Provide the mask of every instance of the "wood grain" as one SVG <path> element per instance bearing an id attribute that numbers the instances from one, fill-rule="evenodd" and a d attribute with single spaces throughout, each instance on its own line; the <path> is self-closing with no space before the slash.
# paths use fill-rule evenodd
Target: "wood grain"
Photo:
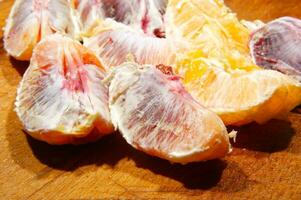
<path id="1" fill-rule="evenodd" d="M 27 62 L 20 62 L 8 57 L 0 42 L 0 142 L 1 146 L 0 157 L 0 199 L 152 199 L 285 199 L 301 199 L 301 115 L 294 113 L 290 114 L 288 121 L 272 121 L 262 126 L 252 124 L 239 129 L 239 134 L 232 153 L 223 159 L 200 163 L 196 163 L 183 166 L 148 156 L 131 148 L 117 133 L 92 144 L 80 146 L 51 146 L 28 137 L 22 130 L 21 125 L 13 111 L 16 88 L 28 64 Z M 247 0 L 241 1 L 227 0 L 228 5 L 237 12 L 239 17 L 250 19 L 258 18 L 268 20 L 285 15 L 301 17 L 301 7 L 300 0 L 289 0 L 285 1 L 273 0 Z M 0 25 L 2 28 L 13 1 L 5 0 L 0 2 Z M 0 38 L 4 34 L 0 33 Z"/>

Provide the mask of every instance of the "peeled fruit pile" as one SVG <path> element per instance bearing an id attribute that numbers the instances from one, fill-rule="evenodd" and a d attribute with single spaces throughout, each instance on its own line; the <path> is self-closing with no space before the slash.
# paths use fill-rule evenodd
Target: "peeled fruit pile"
<path id="1" fill-rule="evenodd" d="M 101 83 L 104 76 L 104 70 L 101 64 L 91 51 L 84 47 L 79 43 L 67 37 L 55 34 L 41 41 L 35 48 L 31 60 L 30 65 L 25 74 L 18 90 L 16 102 L 16 111 L 19 117 L 25 126 L 25 129 L 35 138 L 55 144 L 76 143 L 83 141 L 95 140 L 102 136 L 113 132 L 113 127 L 110 121 L 110 114 L 108 104 L 108 88 Z M 98 134 L 89 135 L 95 126 L 98 130 Z"/>
<path id="2" fill-rule="evenodd" d="M 292 75 L 281 70 L 283 66 L 291 73 L 299 70 L 298 61 L 300 56 L 297 50 L 299 37 L 300 25 L 297 19 L 286 18 L 270 23 L 239 21 L 234 13 L 220 0 L 54 0 L 16 0 L 5 26 L 4 40 L 5 48 L 10 55 L 20 60 L 30 60 L 30 64 L 20 84 L 16 99 L 16 111 L 27 132 L 35 138 L 53 144 L 76 144 L 94 141 L 117 130 L 131 146 L 148 154 L 174 162 L 185 163 L 219 158 L 225 156 L 231 149 L 229 138 L 235 135 L 235 131 L 228 134 L 225 125 L 242 125 L 253 122 L 264 123 L 270 119 L 284 116 L 301 102 L 301 82 L 277 71 Z M 264 69 L 260 66 L 270 69 L 275 69 L 279 71 Z"/>
<path id="3" fill-rule="evenodd" d="M 263 123 L 273 118 L 281 117 L 298 105 L 301 101 L 301 85 L 297 82 L 277 72 L 269 70 L 263 70 L 254 64 L 249 53 L 248 45 L 250 30 L 241 24 L 233 13 L 219 0 L 208 1 L 206 0 L 192 0 L 188 1 L 180 0 L 170 0 L 167 9 L 167 32 L 171 38 L 170 40 L 176 39 L 175 48 L 180 51 L 177 55 L 176 72 L 183 77 L 183 83 L 192 96 L 206 107 L 217 113 L 222 119 L 226 125 L 243 125 L 254 121 L 258 123 Z"/>
<path id="4" fill-rule="evenodd" d="M 138 0 L 123 1 L 117 0 L 102 0 L 98 1 L 84 0 L 73 1 L 73 7 L 75 8 L 84 40 L 84 45 L 95 52 L 106 68 L 114 67 L 121 64 L 126 61 L 131 60 L 141 64 L 154 64 L 152 65 L 162 64 L 169 65 L 174 64 L 175 56 L 170 43 L 165 39 L 164 21 L 163 16 L 165 12 L 167 0 L 156 0 L 152 1 L 146 0 Z"/>
<path id="5" fill-rule="evenodd" d="M 301 81 L 301 20 L 295 18 L 289 17 L 283 17 L 270 22 L 261 28 L 257 30 L 252 34 L 250 42 L 250 46 L 251 54 L 254 60 L 258 65 L 263 67 L 267 69 L 272 69 L 276 70 L 293 77 L 300 81 Z"/>
<path id="6" fill-rule="evenodd" d="M 192 98 L 190 94 L 186 91 L 179 80 L 180 78 L 164 67 L 162 69 L 165 74 L 154 66 L 150 65 L 139 66 L 133 63 L 126 63 L 116 69 L 110 77 L 109 91 L 110 101 L 109 101 L 113 125 L 119 129 L 126 141 L 134 147 L 147 153 L 156 156 L 175 162 L 185 163 L 195 161 L 212 159 L 221 157 L 227 154 L 230 149 L 229 139 L 225 126 L 216 114 L 202 106 Z"/>

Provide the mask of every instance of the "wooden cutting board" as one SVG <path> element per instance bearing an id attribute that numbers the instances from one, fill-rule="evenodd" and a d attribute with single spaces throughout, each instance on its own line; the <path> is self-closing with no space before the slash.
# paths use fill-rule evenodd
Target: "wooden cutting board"
<path id="1" fill-rule="evenodd" d="M 33 139 L 25 135 L 19 122 L 13 110 L 16 88 L 28 64 L 9 58 L 3 48 L 3 43 L 1 38 L 0 51 L 0 132 L 0 199 L 115 199 L 119 198 L 126 199 L 264 199 L 301 199 L 301 114 L 291 113 L 288 121 L 273 121 L 261 126 L 253 124 L 240 128 L 238 137 L 232 153 L 223 159 L 185 165 L 171 164 L 166 161 L 148 156 L 131 148 L 118 134 L 112 135 L 92 144 L 81 146 L 51 146 Z M 246 0 L 242 1 L 227 0 L 228 5 L 242 18 L 269 20 L 280 16 L 289 15 L 301 18 L 301 0 Z M 13 1 L 9 0 L 0 1 L 0 26 L 3 27 Z M 4 35 L 0 32 L 0 38 Z"/>

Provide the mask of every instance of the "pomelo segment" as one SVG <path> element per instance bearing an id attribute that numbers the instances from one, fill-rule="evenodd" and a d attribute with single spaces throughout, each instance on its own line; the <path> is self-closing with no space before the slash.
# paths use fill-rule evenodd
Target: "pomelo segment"
<path id="1" fill-rule="evenodd" d="M 175 47 L 177 51 L 176 58 L 176 71 L 183 79 L 183 83 L 192 96 L 203 105 L 217 113 L 226 125 L 241 125 L 253 122 L 264 123 L 270 119 L 285 115 L 296 106 L 301 103 L 301 85 L 296 81 L 280 73 L 269 70 L 263 70 L 254 63 L 249 53 L 248 44 L 251 31 L 239 22 L 234 13 L 220 0 L 214 0 L 210 1 L 202 0 L 170 0 L 168 4 L 166 15 L 167 24 L 166 33 L 167 39 L 174 40 Z"/>
<path id="2" fill-rule="evenodd" d="M 252 35 L 249 45 L 252 57 L 257 64 L 267 69 L 271 69 L 279 71 L 283 73 L 291 76 L 301 81 L 301 20 L 295 18 L 289 17 L 284 17 L 277 19 L 270 22 L 261 28 L 255 31 Z"/>
<path id="3" fill-rule="evenodd" d="M 198 56 L 209 58 L 217 59 L 225 64 L 230 68 L 243 68 L 241 69 L 259 68 L 253 63 L 249 54 L 248 43 L 251 31 L 239 21 L 234 13 L 226 6 L 222 0 L 169 0 L 166 13 L 166 35 L 167 39 L 171 40 L 174 47 L 181 58 L 181 54 L 193 54 L 198 51 Z"/>
<path id="4" fill-rule="evenodd" d="M 282 117 L 301 103 L 301 84 L 287 76 L 272 70 L 257 70 L 247 71 L 243 70 L 229 71 L 225 71 L 222 63 L 206 59 L 198 59 L 193 62 L 188 58 L 186 65 L 184 61 L 182 67 L 188 70 L 183 70 L 181 74 L 183 78 L 183 83 L 192 96 L 206 107 L 218 114 L 226 125 L 235 125 L 240 126 L 251 122 L 264 123 L 273 118 L 277 118 Z"/>
<path id="5" fill-rule="evenodd" d="M 41 41 L 35 48 L 28 68 L 19 86 L 16 99 L 16 111 L 25 128 L 28 133 L 37 139 L 53 144 L 79 143 L 97 139 L 102 136 L 110 133 L 114 130 L 111 123 L 108 102 L 108 88 L 101 83 L 105 72 L 100 62 L 94 54 L 79 43 L 65 36 L 54 34 Z M 95 127 L 99 130 L 97 133 L 89 134 Z"/>
<path id="6" fill-rule="evenodd" d="M 84 45 L 88 48 L 92 50 L 101 60 L 105 67 L 110 68 L 121 64 L 126 61 L 130 58 L 139 64 L 151 64 L 155 65 L 160 64 L 171 65 L 175 63 L 175 55 L 169 42 L 164 38 L 158 38 L 149 36 L 121 26 L 111 28 L 100 32 L 94 36 L 84 40 Z"/>
<path id="7" fill-rule="evenodd" d="M 44 0 L 46 1 L 38 0 L 16 0 L 12 8 L 5 27 L 4 32 L 4 46 L 8 53 L 12 56 L 19 60 L 29 60 L 32 54 L 32 50 L 39 41 L 46 36 L 57 32 L 65 34 L 75 35 L 75 28 L 73 20 L 71 14 L 71 9 L 68 0 Z"/>
<path id="8" fill-rule="evenodd" d="M 226 128 L 218 116 L 196 102 L 184 88 L 180 82 L 178 77 L 172 74 L 170 70 L 163 70 L 167 67 L 158 66 L 162 71 L 151 65 L 138 65 L 134 63 L 125 63 L 116 68 L 108 79 L 110 99 L 109 101 L 113 125 L 119 130 L 128 143 L 134 147 L 148 154 L 168 160 L 172 162 L 185 163 L 219 158 L 225 156 L 230 150 L 230 144 Z"/>
<path id="9" fill-rule="evenodd" d="M 109 18 L 129 26 L 135 30 L 146 34 L 152 36 L 164 36 L 163 15 L 165 14 L 165 10 L 167 2 L 167 0 L 151 0 L 153 1 L 145 0 L 73 0 L 73 5 L 77 13 L 80 23 L 83 35 L 88 36 L 93 33 L 93 29 L 101 24 L 101 21 L 107 18 Z"/>

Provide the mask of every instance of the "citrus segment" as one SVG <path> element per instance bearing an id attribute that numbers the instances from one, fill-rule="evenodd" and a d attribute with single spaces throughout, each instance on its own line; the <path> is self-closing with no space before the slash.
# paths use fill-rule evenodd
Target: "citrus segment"
<path id="1" fill-rule="evenodd" d="M 271 69 L 279 71 L 283 73 L 291 76 L 301 81 L 301 50 L 300 52 L 301 44 L 301 20 L 295 18 L 289 17 L 283 17 L 272 21 L 267 24 L 253 33 L 249 44 L 252 56 L 254 60 L 258 65 L 263 67 L 267 69 Z"/>
<path id="2" fill-rule="evenodd" d="M 163 17 L 165 10 L 167 2 L 166 0 L 156 0 L 152 1 L 146 0 L 73 0 L 73 5 L 77 13 L 81 26 L 83 35 L 89 36 L 93 33 L 93 29 L 101 24 L 101 21 L 109 18 L 129 26 L 135 30 L 146 34 L 152 36 L 160 36 L 164 34 Z"/>
<path id="3" fill-rule="evenodd" d="M 243 125 L 254 121 L 259 123 L 263 123 L 272 118 L 276 118 L 280 115 L 284 115 L 296 106 L 301 103 L 301 85 L 296 81 L 280 73 L 268 70 L 263 70 L 255 64 L 253 62 L 249 52 L 248 44 L 250 36 L 250 30 L 239 22 L 235 15 L 225 5 L 223 1 L 219 0 L 206 1 L 204 0 L 171 0 L 168 4 L 166 15 L 167 25 L 167 31 L 166 35 L 169 40 L 174 40 L 175 47 L 177 51 L 175 68 L 178 74 L 183 77 L 183 82 L 186 88 L 192 95 L 197 100 L 203 105 L 217 113 L 223 120 L 226 125 Z"/>
<path id="4" fill-rule="evenodd" d="M 11 11 L 6 24 L 4 31 L 4 42 L 5 48 L 9 54 L 17 59 L 22 60 L 30 60 L 32 50 L 37 43 L 43 38 L 48 35 L 55 33 L 55 32 L 66 33 L 73 35 L 75 34 L 75 27 L 71 15 L 71 11 L 70 6 L 67 0 L 48 0 L 44 1 L 40 0 L 16 0 Z"/>
<path id="5" fill-rule="evenodd" d="M 250 34 L 249 29 L 240 23 L 235 14 L 224 4 L 222 0 L 169 0 L 166 13 L 166 35 L 173 43 L 179 54 L 188 53 L 197 51 L 200 56 L 208 58 L 215 58 L 225 63 L 227 67 L 236 68 L 257 68 L 253 63 L 249 55 L 248 43 Z"/>
<path id="6" fill-rule="evenodd" d="M 278 72 L 270 70 L 258 70 L 248 71 L 240 70 L 229 72 L 225 71 L 217 61 L 214 63 L 204 59 L 188 66 L 192 68 L 191 72 L 188 70 L 183 74 L 183 82 L 185 86 L 195 99 L 202 103 L 203 105 L 212 110 L 220 116 L 226 125 L 243 125 L 254 121 L 258 123 L 263 123 L 273 118 L 276 118 L 287 113 L 295 107 L 301 102 L 301 85 L 296 81 Z"/>
<path id="7" fill-rule="evenodd" d="M 16 111 L 26 130 L 35 138 L 54 144 L 59 144 L 81 142 L 80 138 L 84 141 L 91 137 L 90 133 L 95 126 L 98 130 L 98 134 L 94 134 L 92 138 L 96 139 L 103 135 L 111 133 L 113 129 L 110 119 L 108 103 L 108 90 L 101 82 L 104 76 L 104 69 L 92 52 L 84 47 L 79 43 L 65 36 L 55 34 L 41 41 L 34 50 L 30 65 L 25 74 L 21 82 L 17 93 L 16 104 Z"/>
<path id="8" fill-rule="evenodd" d="M 136 62 L 140 64 L 164 64 L 169 65 L 174 64 L 175 60 L 175 55 L 169 42 L 164 38 L 159 38 L 148 36 L 142 33 L 137 32 L 129 29 L 123 28 L 114 28 L 104 31 L 100 32 L 94 36 L 85 40 L 84 41 L 84 45 L 96 53 L 106 67 L 111 67 L 119 65 L 126 61 L 130 58 Z"/>
<path id="9" fill-rule="evenodd" d="M 160 65 L 159 69 L 151 65 L 139 65 L 132 63 L 125 63 L 115 69 L 109 78 L 109 89 L 110 99 L 109 101 L 113 125 L 118 128 L 123 136 L 130 145 L 148 154 L 162 158 L 173 162 L 186 163 L 196 161 L 212 159 L 221 157 L 228 153 L 230 149 L 230 144 L 226 128 L 218 116 L 197 103 L 183 87 L 177 76 L 173 75 L 169 69 L 163 69 L 167 67 Z"/>

